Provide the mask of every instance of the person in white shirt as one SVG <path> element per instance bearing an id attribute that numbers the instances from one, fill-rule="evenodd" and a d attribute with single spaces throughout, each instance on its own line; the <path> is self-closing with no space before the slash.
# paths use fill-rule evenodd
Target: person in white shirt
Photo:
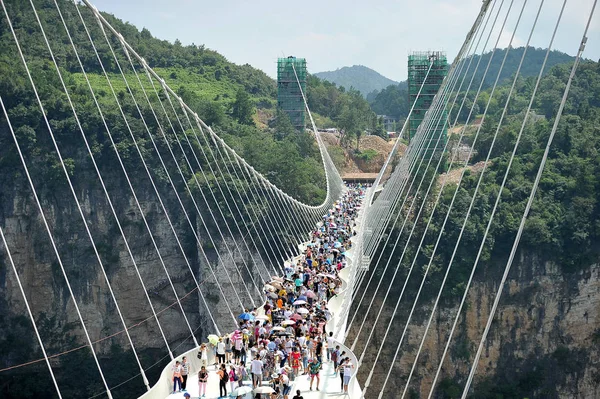
<path id="1" fill-rule="evenodd" d="M 289 378 L 286 373 L 287 370 L 285 370 L 281 373 L 280 377 L 280 381 L 283 387 L 283 397 L 284 399 L 288 399 L 288 396 L 291 390 L 291 386 L 290 383 Z"/>
<path id="2" fill-rule="evenodd" d="M 335 343 L 333 336 L 333 331 L 332 333 L 330 330 L 329 335 L 327 338 L 327 360 L 330 361 L 331 361 L 331 355 L 333 351 L 335 346 L 334 341 Z"/>
<path id="3" fill-rule="evenodd" d="M 262 379 L 263 363 L 258 356 L 256 359 L 252 360 L 251 365 L 251 371 L 253 379 L 253 388 L 256 388 L 258 386 L 262 386 Z"/>
<path id="4" fill-rule="evenodd" d="M 225 356 L 226 352 L 225 347 L 225 343 L 223 342 L 223 338 L 219 338 L 216 349 L 217 358 L 217 362 L 223 364 L 221 363 L 225 363 Z"/>
<path id="5" fill-rule="evenodd" d="M 343 369 L 343 383 L 344 393 L 348 393 L 348 388 L 349 382 L 353 372 L 354 366 L 350 361 L 348 361 L 344 364 Z"/>

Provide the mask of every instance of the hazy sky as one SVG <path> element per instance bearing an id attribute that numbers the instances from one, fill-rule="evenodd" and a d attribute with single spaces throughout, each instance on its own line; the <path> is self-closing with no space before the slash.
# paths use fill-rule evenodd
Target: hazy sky
<path id="1" fill-rule="evenodd" d="M 93 3 L 102 11 L 106 11 L 141 28 L 147 27 L 155 37 L 171 41 L 178 39 L 184 44 L 202 44 L 221 53 L 231 61 L 240 64 L 248 63 L 275 77 L 277 57 L 292 55 L 307 58 L 309 73 L 319 72 L 357 64 L 365 65 L 394 80 L 405 80 L 407 56 L 413 50 L 445 50 L 450 60 L 454 58 L 481 7 L 481 0 L 417 0 L 410 1 L 352 0 L 290 1 L 244 0 L 205 1 L 197 0 L 97 0 Z M 593 0 L 568 0 L 554 47 L 571 55 L 576 53 Z M 532 39 L 532 46 L 547 48 L 563 0 L 546 0 L 543 6 L 539 24 Z M 524 15 L 513 44 L 519 46 L 525 43 L 541 0 L 529 0 L 526 5 Z M 596 60 L 600 59 L 600 6 L 598 4 L 588 38 L 588 44 L 584 56 Z M 526 0 L 514 0 L 513 11 L 502 34 L 501 47 L 505 47 L 514 29 L 518 11 Z M 508 9 L 509 0 L 505 0 L 504 10 Z"/>

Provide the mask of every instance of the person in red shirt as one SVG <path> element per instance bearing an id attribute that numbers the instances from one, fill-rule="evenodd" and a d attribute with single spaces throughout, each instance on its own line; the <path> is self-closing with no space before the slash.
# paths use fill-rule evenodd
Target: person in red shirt
<path id="1" fill-rule="evenodd" d="M 290 356 L 291 357 L 292 371 L 291 380 L 294 381 L 297 375 L 298 376 L 299 375 L 299 371 L 301 362 L 301 354 L 297 347 L 294 347 L 292 352 Z"/>

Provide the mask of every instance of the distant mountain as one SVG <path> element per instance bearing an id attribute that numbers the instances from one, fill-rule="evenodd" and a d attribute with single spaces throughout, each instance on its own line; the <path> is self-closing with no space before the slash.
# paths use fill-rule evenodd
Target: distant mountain
<path id="1" fill-rule="evenodd" d="M 398 83 L 365 66 L 359 65 L 355 65 L 351 67 L 344 67 L 336 70 L 316 73 L 314 75 L 321 79 L 323 79 L 335 83 L 339 86 L 343 86 L 347 89 L 353 87 L 359 91 L 365 97 L 370 93 L 374 91 L 379 91 L 391 85 L 397 85 Z"/>

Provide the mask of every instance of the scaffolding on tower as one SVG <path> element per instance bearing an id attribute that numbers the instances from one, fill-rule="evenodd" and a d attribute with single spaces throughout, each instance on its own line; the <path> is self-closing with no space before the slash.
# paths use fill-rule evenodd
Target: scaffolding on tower
<path id="1" fill-rule="evenodd" d="M 278 108 L 286 113 L 289 117 L 292 124 L 296 129 L 301 130 L 305 129 L 305 119 L 306 113 L 305 106 L 302 95 L 302 92 L 306 93 L 306 79 L 307 75 L 306 68 L 306 60 L 303 58 L 298 58 L 291 56 L 286 58 L 278 58 L 277 84 L 278 90 Z M 298 85 L 299 80 L 302 91 Z"/>
<path id="2" fill-rule="evenodd" d="M 408 79 L 409 107 L 415 104 L 414 108 L 409 119 L 408 132 L 410 141 L 413 138 L 424 117 L 448 72 L 448 65 L 445 52 L 437 51 L 428 51 L 426 52 L 413 52 L 408 58 Z M 444 123 L 447 117 L 447 112 L 444 108 L 440 116 L 435 119 L 441 121 L 428 128 L 427 136 L 423 145 L 426 159 L 429 159 L 432 155 L 439 156 L 445 146 L 447 138 L 447 125 Z M 423 87 L 419 96 L 418 94 L 422 84 Z"/>

